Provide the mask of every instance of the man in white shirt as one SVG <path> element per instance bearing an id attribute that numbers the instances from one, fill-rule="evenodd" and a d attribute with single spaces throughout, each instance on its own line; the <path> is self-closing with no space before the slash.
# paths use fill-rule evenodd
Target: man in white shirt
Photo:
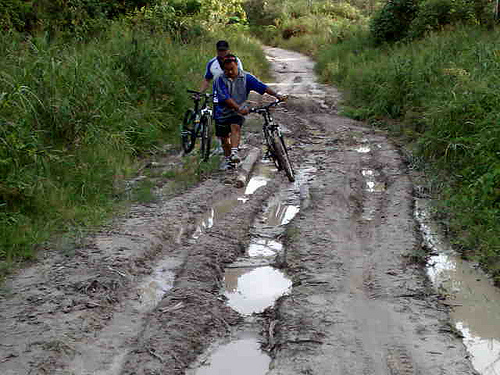
<path id="1" fill-rule="evenodd" d="M 219 75 L 223 74 L 222 61 L 226 55 L 230 54 L 229 46 L 228 42 L 224 40 L 219 40 L 216 44 L 217 55 L 208 62 L 206 66 L 204 78 L 201 84 L 199 92 L 204 92 L 209 87 L 212 80 L 216 79 Z M 238 66 L 240 70 L 243 70 L 243 65 L 238 57 Z"/>
<path id="2" fill-rule="evenodd" d="M 223 68 L 223 63 L 222 62 L 226 55 L 230 54 L 229 45 L 227 41 L 223 40 L 219 40 L 216 44 L 217 55 L 209 61 L 206 65 L 205 74 L 199 90 L 201 92 L 207 90 L 213 80 L 215 80 L 224 73 Z M 214 152 L 218 154 L 223 154 L 222 143 L 222 139 L 218 136 L 218 144 Z M 238 68 L 243 71 L 243 66 L 239 58 L 237 58 L 238 64 Z M 214 97 L 214 103 L 218 100 Z"/>

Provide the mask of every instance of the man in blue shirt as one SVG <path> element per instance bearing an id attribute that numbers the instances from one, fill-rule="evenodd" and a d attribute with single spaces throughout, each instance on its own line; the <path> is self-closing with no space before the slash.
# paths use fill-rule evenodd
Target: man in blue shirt
<path id="1" fill-rule="evenodd" d="M 215 80 L 213 86 L 216 104 L 215 109 L 215 119 L 216 135 L 221 138 L 223 148 L 227 166 L 236 165 L 240 160 L 238 153 L 238 149 L 241 137 L 241 127 L 245 120 L 244 115 L 247 115 L 249 111 L 243 104 L 247 99 L 250 91 L 255 91 L 262 95 L 266 93 L 275 97 L 281 101 L 287 98 L 276 92 L 252 75 L 238 68 L 238 59 L 233 54 L 228 54 L 222 62 L 222 66 L 224 73 Z"/>
<path id="2" fill-rule="evenodd" d="M 230 53 L 228 41 L 221 40 L 216 43 L 217 56 L 216 56 L 209 60 L 206 66 L 204 78 L 200 86 L 200 92 L 204 92 L 209 87 L 212 80 L 216 79 L 219 75 L 223 74 L 222 62 L 226 55 Z M 239 68 L 243 71 L 243 66 L 239 58 L 237 58 Z"/>

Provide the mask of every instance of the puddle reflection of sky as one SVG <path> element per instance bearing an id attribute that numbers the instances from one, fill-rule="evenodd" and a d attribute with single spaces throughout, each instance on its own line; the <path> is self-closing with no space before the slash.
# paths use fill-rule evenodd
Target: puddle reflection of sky
<path id="1" fill-rule="evenodd" d="M 483 375 L 500 375 L 500 341 L 496 339 L 485 339 L 473 335 L 468 327 L 462 322 L 457 322 L 456 327 L 461 331 L 464 336 L 464 343 L 472 355 L 472 362 L 476 370 L 480 372 Z"/>
<path id="2" fill-rule="evenodd" d="M 270 178 L 263 176 L 256 176 L 251 178 L 246 187 L 244 194 L 246 195 L 250 195 L 254 193 L 255 193 L 255 191 L 261 187 L 265 186 L 268 182 Z"/>
<path id="3" fill-rule="evenodd" d="M 229 343 L 218 348 L 210 357 L 208 361 L 208 365 L 202 366 L 197 369 L 195 373 L 197 375 L 265 375 L 269 369 L 270 359 L 260 348 L 260 344 L 257 338 L 243 338 Z"/>
<path id="4" fill-rule="evenodd" d="M 225 294 L 228 299 L 228 305 L 237 311 L 246 315 L 262 311 L 273 304 L 276 299 L 287 292 L 291 286 L 291 281 L 280 271 L 270 266 L 263 266 L 265 267 L 250 268 L 226 269 L 224 281 L 226 290 Z"/>
<path id="5" fill-rule="evenodd" d="M 152 309 L 160 302 L 163 297 L 173 286 L 175 276 L 174 273 L 166 269 L 162 262 L 160 262 L 159 266 L 151 275 L 146 277 L 137 288 L 138 302 L 139 302 L 138 307 L 140 310 L 145 311 Z"/>
<path id="6" fill-rule="evenodd" d="M 282 250 L 283 246 L 281 243 L 275 240 L 266 238 L 259 238 L 252 241 L 249 246 L 247 252 L 249 257 L 267 257 L 274 256 Z"/>
<path id="7" fill-rule="evenodd" d="M 452 305 L 451 317 L 456 327 L 464 336 L 463 342 L 471 355 L 471 360 L 474 367 L 481 375 L 500 375 L 500 317 L 500 290 L 494 286 L 487 276 L 475 268 L 468 262 L 463 260 L 453 253 L 449 247 L 441 239 L 424 212 L 417 216 L 421 221 L 421 226 L 427 245 L 440 254 L 430 257 L 427 268 L 427 275 L 436 287 L 442 287 L 449 294 L 448 299 Z"/>

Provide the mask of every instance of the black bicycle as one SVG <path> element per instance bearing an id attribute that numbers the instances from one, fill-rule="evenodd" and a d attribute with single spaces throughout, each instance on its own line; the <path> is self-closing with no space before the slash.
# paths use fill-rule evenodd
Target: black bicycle
<path id="1" fill-rule="evenodd" d="M 288 152 L 282 132 L 278 124 L 274 122 L 273 118 L 271 114 L 270 108 L 276 106 L 282 101 L 277 100 L 264 106 L 251 108 L 249 112 L 252 113 L 256 113 L 261 114 L 264 120 L 263 129 L 263 134 L 267 147 L 267 156 L 273 161 L 278 170 L 284 170 L 290 182 L 295 182 L 295 174 Z"/>
<path id="2" fill-rule="evenodd" d="M 212 134 L 212 122 L 213 114 L 212 109 L 209 105 L 209 101 L 213 96 L 212 94 L 204 93 L 192 90 L 187 90 L 187 92 L 193 94 L 192 98 L 194 102 L 194 108 L 186 110 L 181 127 L 181 141 L 184 152 L 188 154 L 194 149 L 197 137 L 201 138 L 200 156 L 203 161 L 208 161 L 210 155 L 210 151 Z"/>

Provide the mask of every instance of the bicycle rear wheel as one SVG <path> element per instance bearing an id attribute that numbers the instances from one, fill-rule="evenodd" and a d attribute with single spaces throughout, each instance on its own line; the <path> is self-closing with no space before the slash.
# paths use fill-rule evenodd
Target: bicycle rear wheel
<path id="1" fill-rule="evenodd" d="M 272 132 L 272 143 L 274 144 L 275 152 L 276 157 L 281 167 L 284 171 L 290 182 L 295 182 L 295 175 L 285 144 L 284 139 L 282 135 L 277 134 L 277 132 Z"/>
<path id="2" fill-rule="evenodd" d="M 211 143 L 212 129 L 212 118 L 209 116 L 204 116 L 201 121 L 201 148 L 200 152 L 202 160 L 206 162 L 209 158 L 210 154 Z"/>
<path id="3" fill-rule="evenodd" d="M 182 123 L 180 132 L 181 134 L 181 142 L 183 149 L 186 154 L 192 151 L 195 145 L 196 140 L 195 123 L 194 125 L 195 116 L 195 112 L 191 109 L 185 112 L 184 118 Z"/>

